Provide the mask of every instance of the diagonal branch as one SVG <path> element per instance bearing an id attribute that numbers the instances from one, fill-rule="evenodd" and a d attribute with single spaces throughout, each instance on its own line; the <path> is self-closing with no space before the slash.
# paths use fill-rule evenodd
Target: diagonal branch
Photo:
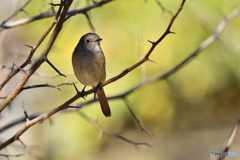
<path id="1" fill-rule="evenodd" d="M 4 29 L 15 27 L 22 25 L 38 20 L 45 18 L 56 16 L 54 21 L 53 22 L 43 35 L 36 45 L 34 46 L 25 45 L 30 48 L 31 48 L 31 51 L 28 57 L 24 63 L 20 66 L 20 68 L 24 68 L 26 66 L 30 63 L 34 53 L 35 53 L 36 50 L 40 45 L 57 22 L 57 20 L 61 10 L 58 10 L 58 12 L 52 12 L 42 13 L 39 15 L 16 21 L 7 24 L 1 25 L 0 26 L 0 31 Z M 113 0 L 103 0 L 99 2 L 98 2 L 81 9 L 77 10 L 73 10 L 68 12 L 67 15 L 71 15 L 67 17 L 69 18 L 72 15 L 80 14 L 81 13 L 85 14 L 88 11 L 95 8 L 112 1 Z M 0 85 L 0 91 L 5 86 L 8 81 L 20 71 L 19 69 L 16 69 L 11 72 L 8 75 L 5 79 Z M 61 5 L 60 7 L 62 7 Z"/>
<path id="2" fill-rule="evenodd" d="M 225 147 L 222 152 L 223 153 L 228 152 L 235 137 L 237 133 L 240 123 L 240 116 L 237 122 L 230 135 L 227 141 L 227 143 Z M 223 160 L 224 159 L 226 155 L 224 154 L 220 156 L 219 155 L 218 160 Z"/>
<path id="3" fill-rule="evenodd" d="M 185 1 L 186 0 L 183 0 L 178 10 L 177 11 L 172 17 L 168 26 L 166 30 L 160 38 L 155 42 L 151 42 L 152 44 L 151 48 L 149 50 L 143 59 L 141 60 L 137 63 L 121 72 L 120 74 L 106 81 L 101 85 L 104 86 L 113 82 L 119 79 L 127 74 L 139 66 L 147 61 L 149 61 L 149 57 L 155 48 L 168 34 L 172 33 L 174 33 L 170 31 L 171 28 L 175 20 L 181 11 L 184 5 Z"/>
<path id="4" fill-rule="evenodd" d="M 24 10 L 23 9 L 33 0 L 28 0 L 25 4 L 12 14 L 5 20 L 3 21 L 1 25 L 3 25 L 8 21 L 15 16 L 20 12 Z"/>
<path id="5" fill-rule="evenodd" d="M 228 16 L 220 22 L 220 23 L 217 27 L 212 35 L 211 35 L 199 45 L 197 49 L 191 54 L 181 62 L 177 65 L 168 71 L 161 75 L 157 76 L 154 78 L 152 79 L 165 79 L 172 75 L 173 74 L 186 64 L 192 60 L 195 57 L 203 50 L 210 45 L 215 41 L 226 26 L 228 23 L 230 21 L 240 14 L 240 7 L 238 7 Z"/>
<path id="6" fill-rule="evenodd" d="M 126 142 L 132 144 L 136 146 L 140 145 L 144 145 L 149 147 L 151 146 L 147 143 L 141 142 L 135 142 L 124 137 L 119 134 L 116 134 L 111 132 L 104 129 L 95 121 L 89 117 L 85 114 L 79 111 L 78 112 L 81 117 L 82 117 L 98 129 L 99 133 L 99 137 L 101 138 L 105 135 L 109 136 L 110 137 L 116 138 Z"/>
<path id="7" fill-rule="evenodd" d="M 55 25 L 57 22 L 57 17 L 56 15 L 55 19 L 49 27 L 45 32 L 43 35 L 40 39 L 35 46 L 33 46 L 25 45 L 30 48 L 31 48 L 31 51 L 24 63 L 20 66 L 20 68 L 24 68 L 25 67 L 30 63 L 33 56 L 38 47 L 39 47 L 48 34 Z M 17 74 L 20 70 L 19 68 L 16 69 L 10 72 L 3 82 L 0 85 L 0 92 L 1 90 L 11 78 Z"/>
<path id="8" fill-rule="evenodd" d="M 45 60 L 45 56 L 46 58 L 48 54 L 59 33 L 62 28 L 63 23 L 66 16 L 69 8 L 73 0 L 65 0 L 64 3 L 68 4 L 64 6 L 62 13 L 56 26 L 44 50 L 40 57 L 37 60 L 29 70 L 27 75 L 24 75 L 23 79 L 21 80 L 15 89 L 0 105 L 0 114 L 4 108 L 6 108 L 7 105 L 11 103 L 11 102 L 21 91 L 21 89 L 32 75 L 39 67 Z M 60 6 L 59 9 L 58 14 L 62 10 L 62 6 Z M 55 16 L 58 17 L 58 16 L 59 15 Z"/>
<path id="9" fill-rule="evenodd" d="M 15 27 L 21 26 L 25 24 L 31 23 L 35 21 L 40 20 L 42 19 L 51 17 L 56 16 L 56 13 L 54 12 L 46 12 L 38 15 L 22 19 L 11 22 L 1 25 L 0 26 L 0 32 L 4 30 L 5 29 L 9 29 Z M 97 2 L 84 8 L 76 10 L 72 10 L 67 13 L 68 15 L 72 15 L 86 13 L 87 11 L 97 7 L 102 6 L 102 5 L 112 1 L 114 0 L 103 0 L 99 2 Z"/>
<path id="10" fill-rule="evenodd" d="M 89 23 L 89 25 L 91 29 L 95 34 L 96 32 L 96 30 L 94 26 L 93 27 L 93 23 L 92 23 L 90 18 L 88 14 L 86 12 L 85 15 Z"/>
<path id="11" fill-rule="evenodd" d="M 59 75 L 64 77 L 67 78 L 64 74 L 63 74 L 50 62 L 46 56 L 44 59 L 55 71 L 59 74 Z"/>
<path id="12" fill-rule="evenodd" d="M 127 98 L 124 98 L 124 101 L 129 111 L 137 123 L 137 124 L 141 130 L 141 131 L 145 132 L 148 136 L 152 138 L 153 136 L 154 138 L 154 135 L 150 129 L 145 125 L 141 119 L 137 116 L 136 115 L 132 109 L 132 108 L 129 101 L 128 102 Z"/>

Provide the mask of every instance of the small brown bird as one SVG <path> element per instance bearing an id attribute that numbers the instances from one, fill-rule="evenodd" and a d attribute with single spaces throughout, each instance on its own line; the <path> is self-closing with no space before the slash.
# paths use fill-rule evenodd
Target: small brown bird
<path id="1" fill-rule="evenodd" d="M 84 35 L 83 35 L 80 40 L 75 49 L 72 55 L 72 62 L 73 68 L 75 75 L 77 78 L 83 85 L 88 86 L 92 86 L 93 88 L 104 82 L 106 78 L 105 61 L 105 57 L 99 43 L 102 40 L 97 34 L 93 33 L 88 33 Z M 100 103 L 103 114 L 107 117 L 107 116 L 111 116 L 111 112 L 109 106 L 106 96 L 102 87 L 98 87 L 96 91 L 97 96 Z"/>

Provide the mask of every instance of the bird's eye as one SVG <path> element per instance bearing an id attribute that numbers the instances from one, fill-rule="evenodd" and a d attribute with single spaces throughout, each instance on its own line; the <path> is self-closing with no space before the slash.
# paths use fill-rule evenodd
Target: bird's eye
<path id="1" fill-rule="evenodd" d="M 86 42 L 89 43 L 91 41 L 88 39 L 86 39 Z"/>

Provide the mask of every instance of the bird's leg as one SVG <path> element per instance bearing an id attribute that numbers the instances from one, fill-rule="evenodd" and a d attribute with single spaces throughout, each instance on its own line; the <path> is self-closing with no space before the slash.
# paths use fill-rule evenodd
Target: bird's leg
<path id="1" fill-rule="evenodd" d="M 101 91 L 103 89 L 101 88 L 102 82 L 97 83 L 99 84 L 94 88 L 94 100 L 96 100 L 96 93 L 98 89 Z"/>
<path id="2" fill-rule="evenodd" d="M 102 86 L 101 88 L 102 82 L 99 82 L 96 88 L 99 89 L 100 89 L 101 92 L 102 88 Z"/>
<path id="3" fill-rule="evenodd" d="M 84 86 L 84 87 L 80 93 L 82 98 L 83 97 L 85 99 L 84 95 L 86 86 Z"/>
<path id="4" fill-rule="evenodd" d="M 84 91 L 86 87 L 85 85 L 81 92 L 79 92 L 74 82 L 73 84 L 75 89 L 78 95 L 79 93 L 80 95 L 83 99 L 85 99 L 84 95 L 85 91 Z"/>

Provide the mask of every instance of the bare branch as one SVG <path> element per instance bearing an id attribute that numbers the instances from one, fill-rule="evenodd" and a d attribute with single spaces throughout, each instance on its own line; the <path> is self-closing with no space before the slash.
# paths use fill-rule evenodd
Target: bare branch
<path id="1" fill-rule="evenodd" d="M 152 42 L 150 41 L 152 44 L 152 46 L 147 53 L 143 59 L 137 63 L 121 72 L 120 74 L 106 81 L 101 85 L 104 86 L 113 82 L 119 79 L 127 74 L 145 62 L 148 61 L 149 57 L 150 56 L 152 52 L 155 48 L 167 35 L 171 33 L 171 31 L 170 30 L 173 24 L 173 23 L 181 11 L 185 2 L 185 0 L 183 0 L 178 10 L 177 11 L 174 16 L 173 15 L 166 30 L 163 34 L 156 42 Z"/>
<path id="2" fill-rule="evenodd" d="M 89 25 L 91 29 L 95 34 L 96 32 L 96 30 L 93 25 L 88 14 L 86 12 L 85 15 L 89 23 Z"/>
<path id="3" fill-rule="evenodd" d="M 41 73 L 36 72 L 32 75 L 36 76 L 43 77 L 51 79 L 54 79 L 59 77 L 62 76 L 58 74 L 56 75 L 48 75 Z M 72 73 L 61 73 L 67 76 L 74 76 L 74 74 Z"/>
<path id="4" fill-rule="evenodd" d="M 14 67 L 15 66 L 21 71 L 25 74 L 27 74 L 27 71 L 22 68 L 18 66 L 14 63 Z M 12 72 L 12 71 L 11 70 L 11 72 Z"/>
<path id="5" fill-rule="evenodd" d="M 5 29 L 9 29 L 15 27 L 21 26 L 25 24 L 26 24 L 39 20 L 46 18 L 52 17 L 57 15 L 56 14 L 55 12 L 46 12 L 38 15 L 22 19 L 11 22 L 1 25 L 0 26 L 0 32 Z M 84 8 L 76 10 L 72 10 L 67 13 L 67 15 L 72 15 L 86 13 L 87 11 L 97 7 L 102 6 L 102 5 L 112 1 L 114 0 L 103 0 L 99 2 L 97 2 Z"/>
<path id="6" fill-rule="evenodd" d="M 32 75 L 39 67 L 45 60 L 45 56 L 46 58 L 48 54 L 59 33 L 62 28 L 63 23 L 66 16 L 69 8 L 73 0 L 65 0 L 64 2 L 68 5 L 64 6 L 62 13 L 56 26 L 44 50 L 40 57 L 37 60 L 29 70 L 28 74 L 24 76 L 22 80 L 19 83 L 15 89 L 0 105 L 0 114 L 4 108 L 9 104 L 10 104 L 13 99 L 21 92 L 21 89 Z M 60 13 L 62 8 L 60 5 L 58 13 Z M 59 15 L 55 16 L 58 17 L 58 16 Z"/>
<path id="7" fill-rule="evenodd" d="M 30 152 L 30 150 L 28 146 L 19 138 L 18 140 L 24 147 L 27 151 L 29 154 Z"/>
<path id="8" fill-rule="evenodd" d="M 57 22 L 57 20 L 55 19 L 50 26 L 45 32 L 41 38 L 40 39 L 35 46 L 25 45 L 26 46 L 32 49 L 31 50 L 31 51 L 28 57 L 25 61 L 20 67 L 15 70 L 11 71 L 5 79 L 0 85 L 0 92 L 1 90 L 11 78 L 17 74 L 20 70 L 19 68 L 23 68 L 29 64 L 30 63 L 33 56 L 36 50 L 40 45 L 43 41 L 54 26 Z"/>
<path id="9" fill-rule="evenodd" d="M 73 83 L 64 82 L 59 84 L 53 85 L 47 83 L 45 84 L 40 84 L 27 86 L 23 86 L 22 89 L 23 90 L 31 89 L 35 88 L 39 88 L 46 87 L 55 88 L 59 90 L 61 89 L 58 87 L 65 85 L 71 85 L 75 84 Z"/>
<path id="10" fill-rule="evenodd" d="M 25 116 L 20 118 L 19 118 L 5 125 L 0 128 L 0 133 L 16 125 L 21 123 L 26 122 L 26 120 Z M 33 119 L 38 117 L 42 114 L 39 113 L 37 114 L 28 115 L 29 120 L 33 120 Z"/>
<path id="11" fill-rule="evenodd" d="M 1 25 L 3 25 L 8 21 L 15 16 L 20 12 L 24 10 L 23 9 L 33 0 L 28 0 L 25 4 L 12 14 L 5 20 L 3 21 Z"/>
<path id="12" fill-rule="evenodd" d="M 177 65 L 168 71 L 161 75 L 154 77 L 157 79 L 165 79 L 169 77 L 169 76 L 173 74 L 177 71 L 187 63 L 195 57 L 203 50 L 215 41 L 226 26 L 228 23 L 230 21 L 240 14 L 240 7 L 239 7 L 235 9 L 230 15 L 220 22 L 220 23 L 217 27 L 213 34 L 210 36 L 204 41 L 200 44 L 196 50 L 181 62 Z"/>
<path id="13" fill-rule="evenodd" d="M 22 109 L 23 109 L 26 120 L 26 122 L 30 122 L 29 121 L 28 115 L 24 106 L 24 102 L 22 100 Z"/>
<path id="14" fill-rule="evenodd" d="M 59 75 L 64 77 L 67 78 L 64 74 L 63 74 L 50 62 L 46 56 L 44 59 L 55 71 L 59 74 Z"/>
<path id="15" fill-rule="evenodd" d="M 141 130 L 142 131 L 146 133 L 146 134 L 152 138 L 153 136 L 154 138 L 154 135 L 152 131 L 144 124 L 140 118 L 136 116 L 136 115 L 133 111 L 129 101 L 128 102 L 127 98 L 124 98 L 124 101 L 127 107 L 131 114 L 134 118 L 136 121 L 138 125 Z"/>
<path id="16" fill-rule="evenodd" d="M 11 155 L 9 154 L 0 154 L 0 157 L 6 157 L 8 159 L 10 157 L 16 157 L 25 156 L 22 154 Z"/>
<path id="17" fill-rule="evenodd" d="M 235 137 L 237 133 L 240 123 L 240 116 L 236 124 L 229 137 L 227 141 L 227 143 L 222 152 L 222 153 L 227 152 L 228 152 Z M 218 157 L 218 160 L 223 160 L 224 159 L 226 155 L 222 155 Z"/>
<path id="18" fill-rule="evenodd" d="M 100 138 L 104 137 L 102 136 L 105 135 L 115 138 L 119 139 L 128 143 L 132 144 L 136 146 L 140 145 L 151 146 L 147 143 L 141 142 L 135 142 L 128 139 L 118 134 L 112 133 L 109 131 L 107 131 L 101 127 L 98 123 L 89 117 L 85 114 L 79 111 L 78 112 L 81 117 L 82 117 L 98 129 L 99 133 L 99 138 Z"/>
<path id="19" fill-rule="evenodd" d="M 172 17 L 173 13 L 171 11 L 164 7 L 160 1 L 161 0 L 155 0 L 158 5 L 159 5 L 163 12 L 165 12 L 171 15 Z"/>

